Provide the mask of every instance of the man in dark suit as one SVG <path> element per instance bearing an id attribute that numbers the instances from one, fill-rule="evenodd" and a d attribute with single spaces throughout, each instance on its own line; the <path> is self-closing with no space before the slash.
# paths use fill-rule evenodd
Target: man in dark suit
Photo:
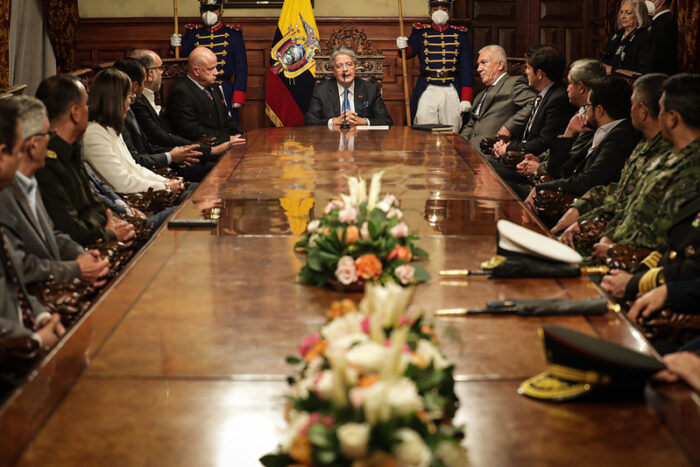
<path id="1" fill-rule="evenodd" d="M 168 97 L 168 103 L 166 111 L 169 122 L 177 134 L 192 141 L 213 138 L 217 144 L 241 140 L 241 128 L 232 118 L 230 114 L 220 87 L 214 85 L 218 77 L 217 67 L 217 57 L 212 51 L 204 47 L 198 47 L 189 54 L 188 61 L 188 74 L 175 85 Z"/>
<path id="2" fill-rule="evenodd" d="M 392 125 L 393 121 L 387 110 L 378 87 L 373 84 L 361 79 L 355 79 L 357 60 L 355 52 L 343 45 L 333 50 L 331 58 L 334 68 L 335 79 L 330 79 L 317 86 L 314 90 L 309 107 L 305 115 L 305 125 L 310 126 L 318 125 L 339 126 L 345 121 L 351 126 L 368 125 Z"/>
<path id="3" fill-rule="evenodd" d="M 6 240 L 10 242 L 18 257 L 18 265 L 26 283 L 45 281 L 51 278 L 57 282 L 61 282 L 79 278 L 97 285 L 101 285 L 100 278 L 109 272 L 109 263 L 107 259 L 102 259 L 96 250 L 87 251 L 65 234 L 56 231 L 39 195 L 35 173 L 45 165 L 45 159 L 49 138 L 49 124 L 44 105 L 35 98 L 20 95 L 17 99 L 20 110 L 20 123 L 26 134 L 30 135 L 24 141 L 20 149 L 18 169 L 12 182 L 8 187 L 0 192 L 0 204 L 3 208 L 0 212 L 0 224 L 4 229 Z"/>
<path id="4" fill-rule="evenodd" d="M 136 58 L 144 67 L 146 75 L 141 93 L 131 105 L 130 109 L 135 116 L 142 133 L 151 145 L 163 147 L 189 146 L 195 143 L 174 133 L 166 119 L 162 117 L 162 109 L 156 102 L 155 94 L 160 91 L 162 84 L 163 62 L 160 56 L 152 50 L 137 49 L 130 56 Z M 230 149 L 235 143 L 228 141 L 213 147 L 205 144 L 200 144 L 199 149 L 205 162 L 213 160 Z M 245 143 L 242 139 L 239 143 Z"/>
<path id="5" fill-rule="evenodd" d="M 497 45 L 489 45 L 479 50 L 478 63 L 478 72 L 486 88 L 477 95 L 469 115 L 469 119 L 461 133 L 474 149 L 479 150 L 479 143 L 483 138 L 496 136 L 507 138 L 519 138 L 530 114 L 535 97 L 524 76 L 511 76 L 506 72 L 507 58 L 505 50 Z"/>
<path id="6" fill-rule="evenodd" d="M 651 71 L 664 73 L 670 76 L 678 72 L 677 54 L 678 32 L 678 26 L 677 21 L 669 8 L 669 0 L 655 0 L 655 12 L 651 24 L 651 41 L 654 54 L 654 58 Z"/>
<path id="7" fill-rule="evenodd" d="M 563 151 L 569 151 L 577 135 L 592 128 L 595 131 L 590 144 L 570 153 L 568 159 L 562 167 L 562 178 L 540 184 L 532 189 L 525 202 L 533 209 L 536 191 L 561 189 L 566 193 L 582 195 L 594 186 L 607 184 L 618 180 L 622 167 L 641 137 L 640 133 L 633 127 L 629 118 L 630 108 L 631 87 L 625 79 L 617 76 L 606 76 L 592 81 L 585 115 L 579 114 L 572 118 L 562 138 L 558 138 L 550 149 L 552 153 Z"/>
<path id="8" fill-rule="evenodd" d="M 58 314 L 51 315 L 32 297 L 27 294 L 22 277 L 16 266 L 18 264 L 11 245 L 6 240 L 4 230 L 0 225 L 0 336 L 30 336 L 42 346 L 53 346 L 65 332 Z M 23 139 L 19 117 L 19 105 L 13 98 L 0 100 L 0 190 L 5 189 L 13 179 L 19 160 L 19 149 Z"/>

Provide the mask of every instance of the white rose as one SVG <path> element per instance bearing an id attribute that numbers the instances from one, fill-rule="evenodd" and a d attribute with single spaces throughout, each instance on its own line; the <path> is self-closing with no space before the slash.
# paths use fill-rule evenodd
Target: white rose
<path id="1" fill-rule="evenodd" d="M 421 397 L 414 382 L 406 378 L 402 378 L 397 381 L 390 384 L 387 391 L 387 401 L 391 406 L 395 414 L 402 415 L 417 412 L 423 408 L 423 402 Z"/>
<path id="2" fill-rule="evenodd" d="M 386 213 L 391 209 L 391 204 L 386 203 L 384 200 L 383 200 L 376 204 L 375 208 L 377 208 L 381 210 Z"/>
<path id="3" fill-rule="evenodd" d="M 409 264 L 404 264 L 397 267 L 394 271 L 395 275 L 403 285 L 407 285 L 413 282 L 415 274 L 415 268 Z"/>
<path id="4" fill-rule="evenodd" d="M 339 220 L 344 223 L 349 224 L 356 222 L 359 211 L 357 207 L 349 206 L 344 208 L 339 212 L 338 217 Z"/>
<path id="5" fill-rule="evenodd" d="M 360 235 L 363 240 L 371 240 L 371 236 L 368 227 L 368 223 L 364 222 L 361 227 L 360 231 Z"/>
<path id="6" fill-rule="evenodd" d="M 367 341 L 351 348 L 347 353 L 346 359 L 349 364 L 365 372 L 378 372 L 381 368 L 384 362 L 388 357 L 388 348 L 378 343 L 371 341 Z"/>
<path id="7" fill-rule="evenodd" d="M 367 334 L 362 332 L 358 333 L 354 333 L 339 337 L 335 338 L 330 342 L 329 349 L 333 349 L 344 353 L 348 351 L 351 347 L 357 343 L 362 342 L 369 340 Z"/>
<path id="8" fill-rule="evenodd" d="M 347 314 L 335 319 L 321 329 L 320 334 L 331 342 L 344 336 L 362 333 L 362 320 L 364 319 L 364 315 L 357 313 L 349 313 Z"/>
<path id="9" fill-rule="evenodd" d="M 434 344 L 422 338 L 417 345 L 415 353 L 424 359 L 428 364 L 432 362 L 436 370 L 441 370 L 448 366 L 447 360 L 439 349 Z"/>
<path id="10" fill-rule="evenodd" d="M 435 453 L 436 457 L 439 458 L 446 467 L 469 467 L 470 463 L 468 458 L 466 449 L 459 443 L 455 441 L 442 441 L 438 446 Z"/>
<path id="11" fill-rule="evenodd" d="M 390 207 L 391 207 L 397 202 L 397 198 L 392 194 L 386 194 L 383 199 L 382 201 Z"/>
<path id="12" fill-rule="evenodd" d="M 364 403 L 365 399 L 366 399 L 369 388 L 367 387 L 353 386 L 349 391 L 348 396 L 351 403 L 353 407 L 357 408 L 361 407 Z"/>
<path id="13" fill-rule="evenodd" d="M 349 256 L 344 256 L 339 259 L 336 267 L 335 276 L 340 283 L 344 285 L 348 285 L 358 280 L 357 278 L 355 262 L 353 258 Z"/>
<path id="14" fill-rule="evenodd" d="M 406 237 L 408 234 L 408 227 L 404 222 L 400 222 L 390 230 L 390 234 L 394 237 L 397 238 Z"/>
<path id="15" fill-rule="evenodd" d="M 312 248 L 316 246 L 316 241 L 319 236 L 317 233 L 313 233 L 309 238 L 308 242 L 308 246 Z"/>
<path id="16" fill-rule="evenodd" d="M 324 215 L 328 214 L 332 211 L 336 209 L 342 209 L 344 206 L 343 202 L 339 200 L 333 200 L 328 203 L 324 209 Z"/>
<path id="17" fill-rule="evenodd" d="M 418 433 L 408 428 L 401 428 L 395 433 L 400 442 L 393 447 L 393 451 L 401 467 L 428 467 L 432 460 L 431 451 L 425 443 Z"/>
<path id="18" fill-rule="evenodd" d="M 337 428 L 337 435 L 340 442 L 340 448 L 342 453 L 346 456 L 352 459 L 361 458 L 367 455 L 367 449 L 371 427 L 365 423 L 347 423 Z"/>
<path id="19" fill-rule="evenodd" d="M 387 214 L 387 218 L 398 217 L 396 218 L 401 219 L 403 218 L 403 214 L 401 210 L 396 208 L 391 208 L 388 212 Z"/>
<path id="20" fill-rule="evenodd" d="M 317 393 L 323 398 L 327 398 L 332 392 L 334 387 L 334 376 L 332 370 L 325 370 L 321 372 L 314 383 L 314 388 Z"/>
<path id="21" fill-rule="evenodd" d="M 320 220 L 316 219 L 314 219 L 307 224 L 307 231 L 313 233 L 313 232 L 317 232 L 320 224 Z"/>

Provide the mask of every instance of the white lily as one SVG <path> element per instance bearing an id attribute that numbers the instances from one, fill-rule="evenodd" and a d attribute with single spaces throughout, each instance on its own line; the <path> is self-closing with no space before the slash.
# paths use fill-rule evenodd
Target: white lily
<path id="1" fill-rule="evenodd" d="M 376 205 L 379 198 L 381 186 L 381 179 L 383 175 L 384 171 L 383 170 L 373 174 L 371 179 L 369 195 L 367 201 L 367 207 L 370 212 Z"/>

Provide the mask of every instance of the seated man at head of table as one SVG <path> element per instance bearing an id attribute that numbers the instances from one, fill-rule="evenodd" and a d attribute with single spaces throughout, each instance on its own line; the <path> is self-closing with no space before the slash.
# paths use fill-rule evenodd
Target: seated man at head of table
<path id="1" fill-rule="evenodd" d="M 7 337 L 31 336 L 42 346 L 53 346 L 65 332 L 58 314 L 51 315 L 38 302 L 28 295 L 24 285 L 24 281 L 14 251 L 5 236 L 4 229 L 0 226 L 0 335 Z M 0 100 L 0 190 L 5 189 L 13 180 L 19 160 L 19 148 L 23 141 L 23 136 L 19 119 L 19 104 L 13 99 Z"/>
<path id="2" fill-rule="evenodd" d="M 356 79 L 357 59 L 355 52 L 347 47 L 341 46 L 333 50 L 330 59 L 334 69 L 335 79 L 330 79 L 318 85 L 314 90 L 309 107 L 305 115 L 305 126 L 327 125 L 330 127 L 342 125 L 345 120 L 351 126 L 382 125 L 392 125 L 393 121 L 387 110 L 378 87 L 370 82 L 360 79 Z"/>
<path id="3" fill-rule="evenodd" d="M 96 250 L 87 251 L 67 235 L 53 229 L 53 225 L 39 194 L 35 173 L 44 166 L 48 143 L 50 137 L 49 124 L 44 105 L 37 99 L 26 96 L 13 97 L 18 103 L 19 109 L 20 124 L 26 136 L 20 148 L 18 169 L 10 186 L 0 192 L 0 222 L 5 232 L 6 240 L 10 242 L 18 257 L 18 263 L 26 283 L 43 282 L 51 279 L 57 282 L 63 282 L 78 278 L 97 285 L 101 284 L 100 278 L 109 272 L 109 263 L 107 259 L 102 259 Z"/>
<path id="4" fill-rule="evenodd" d="M 215 84 L 218 77 L 217 64 L 217 56 L 210 50 L 204 47 L 198 47 L 190 53 L 188 60 L 188 74 L 173 87 L 168 97 L 166 113 L 171 126 L 177 135 L 192 141 L 199 142 L 203 139 L 208 140 L 215 144 L 241 140 L 242 131 L 237 122 L 233 120 L 229 112 L 221 87 Z"/>
<path id="5" fill-rule="evenodd" d="M 35 95 L 46 107 L 51 129 L 55 132 L 49 141 L 45 167 L 39 170 L 36 175 L 43 202 L 57 230 L 67 234 L 74 240 L 84 246 L 92 245 L 99 240 L 129 242 L 135 237 L 135 230 L 133 225 L 118 218 L 97 199 L 90 186 L 88 177 L 85 171 L 81 154 L 81 141 L 88 125 L 88 96 L 84 86 L 78 79 L 70 75 L 58 75 L 45 79 L 39 86 Z"/>
<path id="6" fill-rule="evenodd" d="M 510 139 L 520 137 L 530 114 L 536 95 L 528 85 L 527 79 L 523 76 L 511 76 L 506 72 L 507 62 L 506 52 L 500 45 L 489 45 L 479 50 L 478 61 L 478 72 L 482 81 L 486 88 L 477 95 L 471 110 L 468 114 L 468 120 L 461 134 L 475 150 L 480 151 L 480 143 L 482 139 L 496 136 Z"/>

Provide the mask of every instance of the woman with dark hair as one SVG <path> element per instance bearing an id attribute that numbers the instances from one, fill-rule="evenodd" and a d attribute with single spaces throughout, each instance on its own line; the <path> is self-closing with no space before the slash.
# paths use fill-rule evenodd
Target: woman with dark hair
<path id="1" fill-rule="evenodd" d="M 620 68 L 644 74 L 651 72 L 654 56 L 652 48 L 651 35 L 649 30 L 651 23 L 646 5 L 643 0 L 622 0 L 618 18 L 618 29 L 609 40 L 601 56 L 601 60 L 605 65 L 608 73 L 616 69 Z"/>
<path id="2" fill-rule="evenodd" d="M 128 149 L 121 135 L 123 130 L 126 113 L 133 98 L 131 80 L 125 73 L 114 68 L 109 68 L 99 73 L 95 78 L 90 88 L 88 103 L 89 111 L 89 123 L 83 139 L 83 157 L 100 177 L 113 187 L 114 191 L 121 193 L 132 193 L 146 191 L 150 188 L 157 190 L 168 188 L 179 193 L 183 188 L 181 180 L 171 180 L 158 175 L 135 162 Z"/>

